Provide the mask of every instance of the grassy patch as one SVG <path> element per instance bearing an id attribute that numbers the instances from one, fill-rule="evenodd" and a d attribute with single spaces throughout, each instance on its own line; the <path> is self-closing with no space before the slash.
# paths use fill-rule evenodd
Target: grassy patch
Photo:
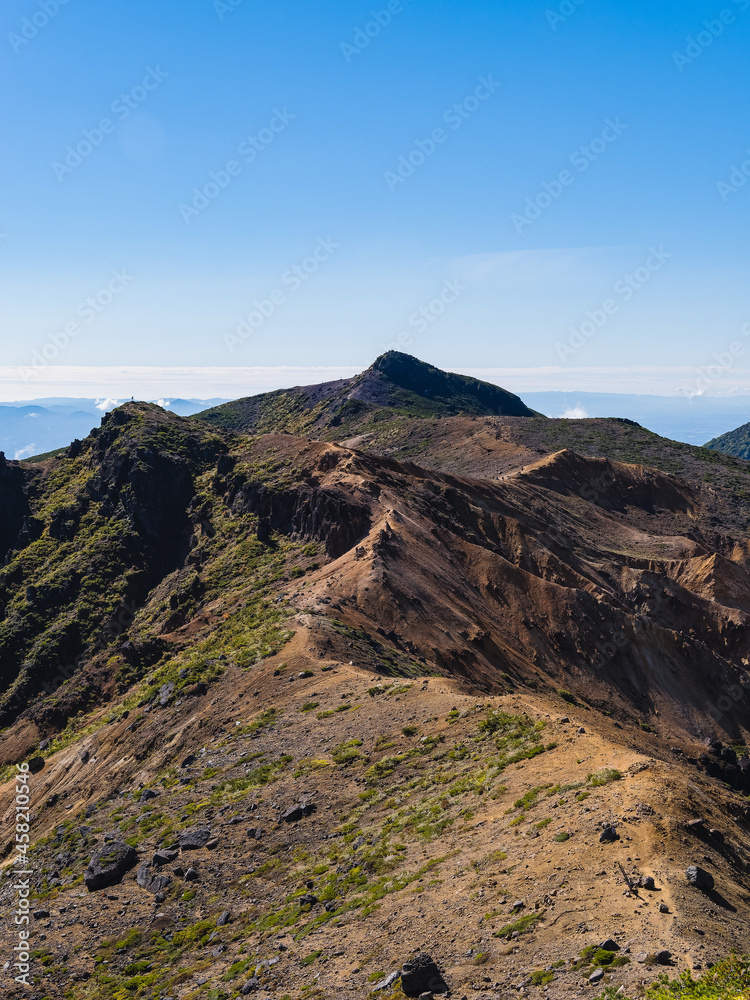
<path id="1" fill-rule="evenodd" d="M 593 787 L 600 787 L 605 786 L 622 778 L 621 772 L 612 768 L 606 768 L 588 775 L 587 780 L 589 785 Z"/>
<path id="2" fill-rule="evenodd" d="M 543 919 L 544 911 L 526 914 L 515 921 L 506 925 L 502 928 L 494 933 L 494 936 L 500 938 L 509 936 L 516 933 L 520 936 L 534 928 L 537 922 Z"/>

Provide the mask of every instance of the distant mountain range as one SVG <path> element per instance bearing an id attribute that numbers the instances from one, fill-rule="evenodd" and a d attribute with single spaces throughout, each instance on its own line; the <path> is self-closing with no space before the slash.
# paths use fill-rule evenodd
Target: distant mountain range
<path id="1" fill-rule="evenodd" d="M 102 400 L 79 398 L 50 397 L 31 401 L 23 401 L 0 404 L 0 450 L 10 459 L 22 459 L 42 454 L 69 445 L 74 439 L 86 437 L 93 428 L 98 426 L 103 415 L 125 400 Z M 152 400 L 172 412 L 182 416 L 190 416 L 225 401 L 220 399 L 168 399 Z"/>

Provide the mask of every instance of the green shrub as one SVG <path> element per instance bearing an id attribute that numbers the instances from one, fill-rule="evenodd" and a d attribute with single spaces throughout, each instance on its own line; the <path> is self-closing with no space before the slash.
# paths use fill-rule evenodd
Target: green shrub
<path id="1" fill-rule="evenodd" d="M 530 981 L 532 985 L 541 987 L 550 983 L 554 980 L 555 977 L 553 971 L 542 970 L 538 970 L 532 973 Z"/>
<path id="2" fill-rule="evenodd" d="M 587 782 L 593 787 L 601 787 L 618 780 L 622 778 L 621 772 L 612 768 L 605 768 L 587 776 Z"/>
<path id="3" fill-rule="evenodd" d="M 528 913 L 514 922 L 507 925 L 495 932 L 494 936 L 499 938 L 506 937 L 516 932 L 520 935 L 532 929 L 538 921 L 543 918 L 544 912 Z"/>

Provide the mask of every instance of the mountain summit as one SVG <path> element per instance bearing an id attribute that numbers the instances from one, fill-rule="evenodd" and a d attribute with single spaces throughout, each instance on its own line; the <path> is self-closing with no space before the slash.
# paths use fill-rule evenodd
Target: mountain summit
<path id="1" fill-rule="evenodd" d="M 205 411 L 199 418 L 209 423 L 239 431 L 280 431 L 316 435 L 331 429 L 360 430 L 363 423 L 383 419 L 386 413 L 407 417 L 448 417 L 463 413 L 468 415 L 530 417 L 536 415 L 520 398 L 495 385 L 467 376 L 446 372 L 405 353 L 389 351 L 378 358 L 367 370 L 352 378 L 276 391 L 245 398 Z"/>

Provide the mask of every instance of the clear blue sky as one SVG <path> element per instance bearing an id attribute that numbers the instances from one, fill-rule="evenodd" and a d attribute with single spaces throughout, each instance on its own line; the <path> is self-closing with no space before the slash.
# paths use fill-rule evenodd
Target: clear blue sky
<path id="1" fill-rule="evenodd" d="M 79 330 L 51 361 L 60 365 L 242 366 L 364 366 L 392 343 L 448 367 L 702 366 L 734 341 L 750 317 L 748 293 L 750 183 L 722 196 L 716 186 L 750 156 L 750 0 L 696 2 L 493 0 L 402 0 L 383 27 L 371 23 L 388 2 L 260 3 L 255 0 L 67 0 L 6 0 L 1 15 L 2 130 L 0 244 L 4 306 L 0 326 L 3 365 L 24 365 L 70 322 Z M 229 351 L 226 338 L 257 299 L 273 314 Z M 207 207 L 191 211 L 194 194 L 234 160 L 237 166 Z M 559 350 L 588 317 L 607 318 L 571 355 Z M 413 315 L 444 291 L 445 314 L 420 324 Z M 649 262 L 648 283 L 628 296 L 619 282 Z M 522 214 L 547 183 L 552 191 L 531 223 Z M 318 247 L 313 275 L 295 281 L 293 270 Z M 411 155 L 418 167 L 402 181 L 395 171 Z M 373 36 L 367 48 L 354 48 L 368 22 Z M 80 304 L 103 293 L 94 318 Z M 83 141 L 81 163 L 65 155 Z M 750 368 L 744 353 L 733 367 Z"/>

